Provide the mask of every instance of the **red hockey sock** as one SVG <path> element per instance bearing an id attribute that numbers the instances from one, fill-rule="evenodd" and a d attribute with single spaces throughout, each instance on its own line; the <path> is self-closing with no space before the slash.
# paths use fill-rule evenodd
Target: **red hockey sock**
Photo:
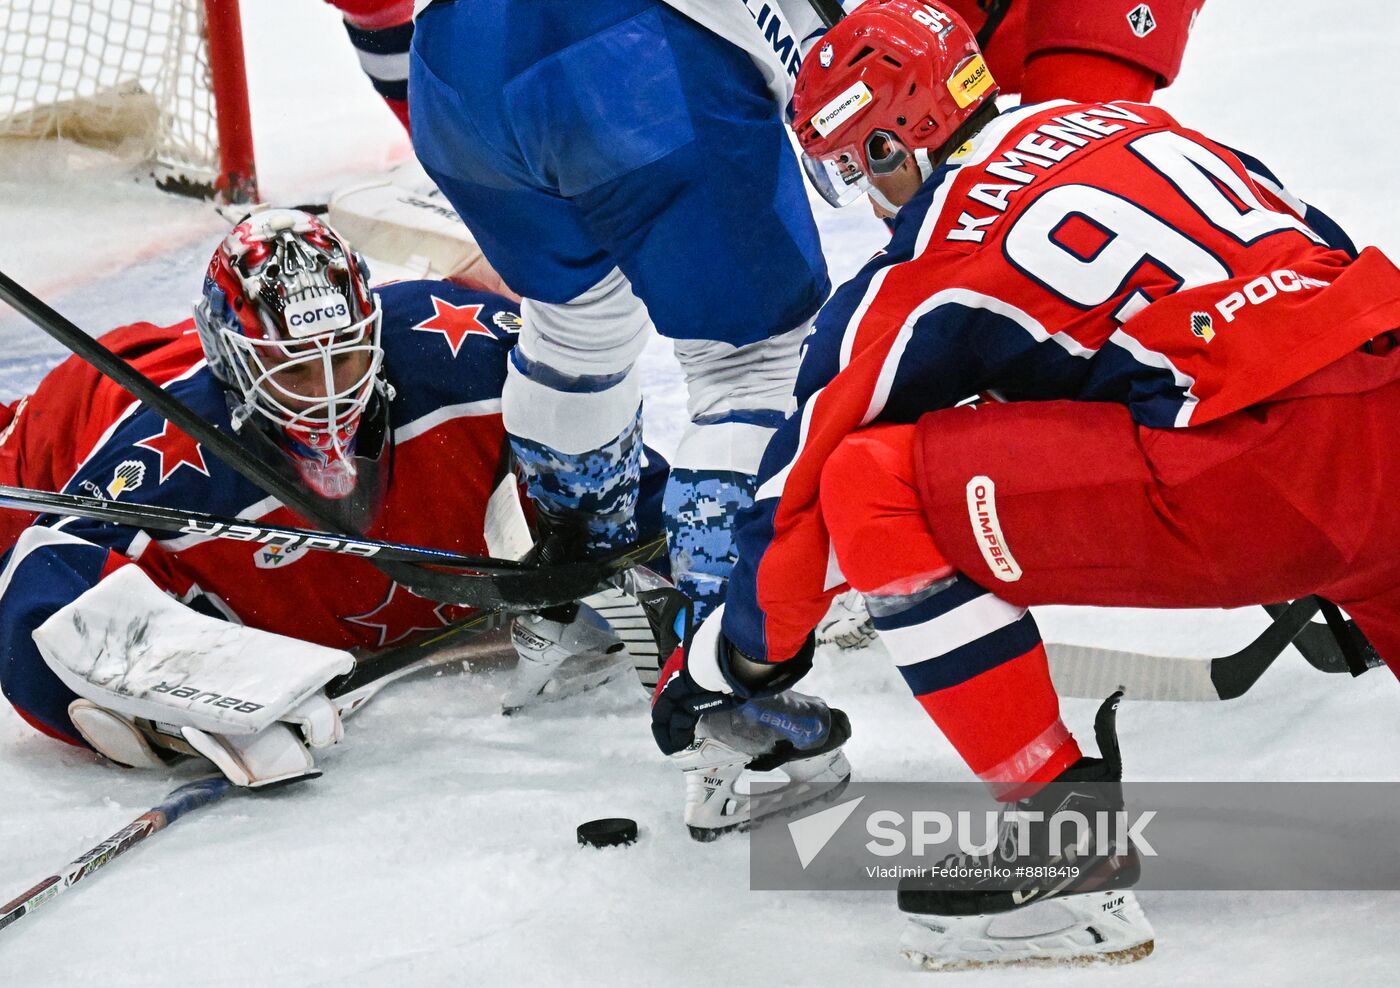
<path id="1" fill-rule="evenodd" d="M 1058 775 L 1081 756 L 1080 748 L 1060 718 L 1058 697 L 1051 682 L 1044 645 L 1037 643 L 1031 650 L 963 682 L 917 697 L 920 703 L 971 768 L 989 787 L 997 798 L 1009 801 L 1022 798 Z"/>

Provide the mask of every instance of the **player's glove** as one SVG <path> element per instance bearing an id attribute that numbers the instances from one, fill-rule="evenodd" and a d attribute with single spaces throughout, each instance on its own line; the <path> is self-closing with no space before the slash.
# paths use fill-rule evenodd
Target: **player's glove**
<path id="1" fill-rule="evenodd" d="M 797 655 L 782 663 L 765 663 L 749 657 L 725 638 L 721 630 L 723 609 L 722 605 L 708 615 L 694 631 L 685 645 L 676 647 L 662 671 L 652 702 L 652 732 L 660 750 L 667 756 L 683 750 L 695 741 L 695 730 L 701 716 L 737 707 L 751 699 L 773 696 L 788 689 L 811 669 L 814 641 L 810 638 Z"/>

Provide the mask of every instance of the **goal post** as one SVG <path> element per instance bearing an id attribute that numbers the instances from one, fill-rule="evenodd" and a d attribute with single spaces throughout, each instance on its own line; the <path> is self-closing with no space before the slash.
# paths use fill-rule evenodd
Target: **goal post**
<path id="1" fill-rule="evenodd" d="M 241 24 L 237 0 L 0 0 L 0 141 L 60 138 L 140 158 L 159 187 L 174 192 L 236 202 L 256 200 L 257 192 Z"/>
<path id="2" fill-rule="evenodd" d="M 226 202 L 251 202 L 257 199 L 256 177 L 241 20 L 238 0 L 204 0 L 206 11 L 206 32 L 219 147 L 219 174 L 216 180 L 216 193 Z"/>

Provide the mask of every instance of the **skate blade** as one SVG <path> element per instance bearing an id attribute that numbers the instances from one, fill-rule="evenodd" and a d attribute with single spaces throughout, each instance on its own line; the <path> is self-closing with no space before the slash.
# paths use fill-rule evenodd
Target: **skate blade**
<path id="1" fill-rule="evenodd" d="M 1153 953 L 1156 935 L 1133 894 L 1127 890 L 1086 893 L 1049 900 L 1011 912 L 964 917 L 910 916 L 901 939 L 900 954 L 917 968 L 932 971 L 952 971 L 999 967 L 1078 967 L 1131 964 Z M 1043 920 L 1058 913 L 1068 915 L 1050 928 L 1035 932 L 1024 932 L 1026 924 L 1036 918 Z M 1010 923 L 1012 930 L 993 933 L 993 926 Z"/>
<path id="2" fill-rule="evenodd" d="M 545 682 L 537 692 L 525 699 L 513 703 L 503 701 L 501 711 L 503 716 L 511 716 L 550 703 L 573 698 L 593 690 L 615 680 L 632 671 L 632 666 L 624 651 L 589 658 L 589 662 L 568 670 Z"/>
<path id="3" fill-rule="evenodd" d="M 979 969 L 1020 967 L 1025 968 L 1117 966 L 1133 963 L 1150 955 L 1155 949 L 1155 940 L 1148 940 L 1143 943 L 1111 952 L 1059 957 L 1043 956 L 1032 956 L 1021 958 L 993 960 L 969 959 L 946 959 L 930 956 L 915 950 L 902 948 L 900 954 L 918 969 L 935 972 L 953 972 Z"/>
<path id="4" fill-rule="evenodd" d="M 691 836 L 695 841 L 704 843 L 713 842 L 725 834 L 747 832 L 756 823 L 790 818 L 807 808 L 834 802 L 839 799 L 851 781 L 850 770 L 847 764 L 845 776 L 831 783 L 824 782 L 816 783 L 805 782 L 797 784 L 792 791 L 797 795 L 805 789 L 809 791 L 819 785 L 823 787 L 820 793 L 810 798 L 784 804 L 781 808 L 754 818 L 745 815 L 743 819 L 728 825 L 717 827 L 687 826 Z"/>

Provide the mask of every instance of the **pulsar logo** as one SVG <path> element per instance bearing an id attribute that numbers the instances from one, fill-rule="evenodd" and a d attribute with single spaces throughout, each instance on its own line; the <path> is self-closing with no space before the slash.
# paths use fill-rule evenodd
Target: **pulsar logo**
<path id="1" fill-rule="evenodd" d="M 353 322 L 349 307 L 344 300 L 319 297 L 289 304 L 283 311 L 290 334 L 296 339 L 346 328 Z"/>
<path id="2" fill-rule="evenodd" d="M 815 114 L 812 118 L 812 125 L 823 137 L 827 136 L 854 116 L 871 104 L 873 98 L 871 92 L 863 82 L 857 82 L 841 93 Z"/>
<path id="3" fill-rule="evenodd" d="M 1021 578 L 1023 572 L 1006 545 L 997 514 L 994 482 L 986 476 L 977 476 L 969 481 L 966 488 L 967 507 L 975 539 L 989 568 L 996 577 L 1004 582 L 1015 582 Z"/>
<path id="4" fill-rule="evenodd" d="M 299 547 L 332 551 L 363 557 L 372 557 L 380 551 L 381 546 L 321 535 L 300 535 L 235 524 L 192 520 L 179 529 L 185 534 L 249 542 L 256 542 L 277 545 L 284 550 Z"/>
<path id="5" fill-rule="evenodd" d="M 961 108 L 966 108 L 993 86 L 993 79 L 981 55 L 974 55 L 956 70 L 946 84 L 950 93 Z"/>
<path id="6" fill-rule="evenodd" d="M 1209 313 L 1197 311 L 1191 314 L 1191 330 L 1194 335 L 1208 343 L 1215 337 L 1212 318 Z"/>

